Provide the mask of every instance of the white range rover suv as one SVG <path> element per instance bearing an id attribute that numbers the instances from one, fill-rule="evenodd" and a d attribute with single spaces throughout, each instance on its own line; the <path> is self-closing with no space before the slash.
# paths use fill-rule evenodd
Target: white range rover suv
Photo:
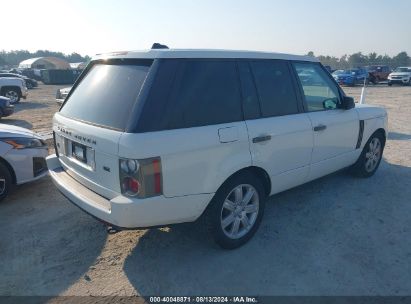
<path id="1" fill-rule="evenodd" d="M 269 196 L 347 167 L 359 176 L 368 177 L 374 174 L 381 160 L 387 133 L 387 114 L 383 108 L 354 104 L 354 100 L 345 94 L 324 67 L 312 57 L 260 52 L 205 50 L 161 50 L 113 53 L 95 57 L 77 81 L 53 121 L 56 154 L 48 157 L 47 163 L 52 179 L 60 191 L 71 201 L 86 212 L 118 229 L 141 228 L 193 221 L 201 218 L 205 220 L 215 241 L 224 248 L 235 248 L 247 242 L 257 230 L 263 215 L 265 199 Z"/>

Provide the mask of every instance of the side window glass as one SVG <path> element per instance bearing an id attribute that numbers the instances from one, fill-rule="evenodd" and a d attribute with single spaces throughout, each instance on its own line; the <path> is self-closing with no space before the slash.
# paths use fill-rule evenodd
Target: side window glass
<path id="1" fill-rule="evenodd" d="M 209 60 L 184 60 L 177 74 L 171 92 L 169 101 L 174 108 L 173 113 L 170 118 L 169 128 L 182 128 L 217 124 L 241 121 L 243 118 L 241 106 L 241 99 L 239 81 L 235 61 Z"/>
<path id="2" fill-rule="evenodd" d="M 286 61 L 278 60 L 256 60 L 250 62 L 256 85 L 261 107 L 262 117 L 268 117 L 295 114 L 299 112 L 298 107 L 298 102 L 296 94 L 288 67 L 288 63 Z"/>
<path id="3" fill-rule="evenodd" d="M 338 88 L 332 80 L 328 76 L 318 63 L 293 63 L 293 65 L 297 74 L 302 87 L 309 112 L 326 110 L 339 108 L 340 100 Z"/>
<path id="4" fill-rule="evenodd" d="M 253 77 L 250 70 L 249 63 L 245 61 L 239 61 L 238 66 L 241 82 L 243 102 L 244 118 L 247 119 L 255 119 L 260 117 L 260 108 L 257 94 L 255 86 Z"/>

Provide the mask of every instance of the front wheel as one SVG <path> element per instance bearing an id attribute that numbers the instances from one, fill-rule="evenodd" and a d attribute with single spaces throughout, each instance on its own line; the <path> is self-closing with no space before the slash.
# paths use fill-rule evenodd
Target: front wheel
<path id="1" fill-rule="evenodd" d="M 238 248 L 247 242 L 256 232 L 261 222 L 264 209 L 266 196 L 263 185 L 257 177 L 250 173 L 245 173 L 234 177 L 227 181 L 217 192 L 206 211 L 206 222 L 215 242 L 223 248 L 228 249 Z"/>
<path id="2" fill-rule="evenodd" d="M 8 98 L 9 98 L 11 103 L 18 103 L 20 100 L 20 93 L 15 89 L 11 88 L 6 90 L 4 96 Z"/>
<path id="3" fill-rule="evenodd" d="M 360 156 L 356 163 L 352 167 L 352 173 L 357 176 L 362 177 L 369 177 L 373 175 L 378 168 L 381 161 L 384 148 L 385 141 L 383 136 L 379 133 L 374 133 L 366 143 Z"/>
<path id="4" fill-rule="evenodd" d="M 4 164 L 0 163 L 0 201 L 1 201 L 6 198 L 10 190 L 12 183 L 12 178 L 10 172 L 6 166 Z"/>

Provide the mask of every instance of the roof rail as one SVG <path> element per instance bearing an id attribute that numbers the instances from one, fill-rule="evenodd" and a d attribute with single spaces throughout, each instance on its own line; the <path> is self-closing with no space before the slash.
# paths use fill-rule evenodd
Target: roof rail
<path id="1" fill-rule="evenodd" d="M 166 45 L 165 45 L 158 43 L 153 43 L 152 47 L 150 48 L 153 49 L 168 49 L 170 48 Z"/>

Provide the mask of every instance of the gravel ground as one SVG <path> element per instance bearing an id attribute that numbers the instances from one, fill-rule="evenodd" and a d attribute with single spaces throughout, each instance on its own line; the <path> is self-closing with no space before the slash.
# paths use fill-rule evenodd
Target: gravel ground
<path id="1" fill-rule="evenodd" d="M 201 295 L 222 294 L 279 295 L 411 295 L 411 87 L 388 87 L 383 85 L 368 88 L 367 102 L 385 107 L 389 113 L 389 138 L 380 168 L 371 179 L 358 179 L 341 172 L 271 197 L 260 230 L 245 247 L 232 251 L 219 250 L 208 238 L 199 223 L 184 224 L 166 228 L 135 231 L 125 231 L 112 235 L 107 234 L 104 226 L 69 203 L 54 187 L 48 177 L 34 183 L 18 187 L 0 206 L 0 295 Z M 54 100 L 55 92 L 58 86 L 42 86 L 31 91 L 27 100 L 16 106 L 16 113 L 9 118 L 2 119 L 3 123 L 15 124 L 43 132 L 50 131 L 52 114 L 59 109 Z M 345 88 L 346 92 L 358 99 L 362 88 Z"/>

